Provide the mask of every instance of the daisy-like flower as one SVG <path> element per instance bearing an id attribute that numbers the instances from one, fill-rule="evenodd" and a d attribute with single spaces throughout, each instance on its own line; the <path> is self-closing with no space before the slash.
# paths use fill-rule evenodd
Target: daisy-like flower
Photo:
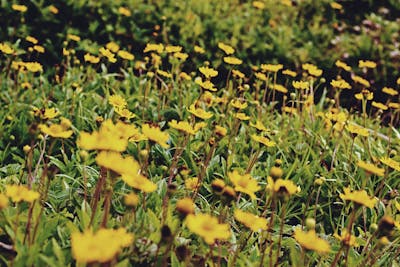
<path id="1" fill-rule="evenodd" d="M 218 47 L 222 50 L 228 55 L 233 54 L 235 52 L 234 48 L 229 45 L 228 45 L 224 43 L 220 42 L 218 43 Z"/>
<path id="2" fill-rule="evenodd" d="M 246 108 L 248 105 L 246 101 L 242 101 L 239 99 L 233 99 L 231 102 L 231 104 L 233 107 L 241 110 Z"/>
<path id="3" fill-rule="evenodd" d="M 190 214 L 194 214 L 195 212 L 195 205 L 192 199 L 187 197 L 177 201 L 176 206 L 176 210 L 185 216 L 189 215 Z"/>
<path id="4" fill-rule="evenodd" d="M 271 88 L 274 90 L 282 93 L 285 94 L 288 92 L 287 88 L 280 84 L 273 84 L 272 83 Z"/>
<path id="5" fill-rule="evenodd" d="M 12 54 L 16 51 L 14 49 L 7 44 L 5 43 L 0 43 L 0 51 L 5 54 Z"/>
<path id="6" fill-rule="evenodd" d="M 130 193 L 124 196 L 124 201 L 125 205 L 132 207 L 136 207 L 138 205 L 139 201 L 139 196 L 133 192 Z"/>
<path id="7" fill-rule="evenodd" d="M 398 91 L 395 90 L 395 89 L 388 87 L 384 87 L 382 90 L 383 93 L 393 96 L 398 95 Z"/>
<path id="8" fill-rule="evenodd" d="M 134 235 L 127 232 L 125 228 L 113 229 L 107 229 L 101 228 L 95 233 L 91 230 L 87 230 L 83 233 L 77 232 L 71 234 L 71 248 L 73 257 L 80 263 L 96 263 L 94 262 L 104 263 L 109 262 L 115 258 L 117 254 L 121 252 L 123 248 L 131 245 L 133 241 Z"/>
<path id="9" fill-rule="evenodd" d="M 381 110 L 387 110 L 388 108 L 389 107 L 384 104 L 379 102 L 373 101 L 372 102 L 371 106 L 372 104 L 372 106 L 377 108 Z"/>
<path id="10" fill-rule="evenodd" d="M 282 69 L 283 69 L 283 65 L 281 64 L 261 64 L 261 67 L 262 71 L 267 72 L 277 72 Z"/>
<path id="11" fill-rule="evenodd" d="M 84 56 L 84 58 L 85 62 L 89 62 L 93 64 L 96 64 L 100 62 L 100 57 L 97 57 L 92 55 L 88 53 L 87 52 Z"/>
<path id="12" fill-rule="evenodd" d="M 118 8 L 118 12 L 122 15 L 127 16 L 125 17 L 129 17 L 131 16 L 131 12 L 130 10 L 126 8 L 121 6 L 121 7 Z"/>
<path id="13" fill-rule="evenodd" d="M 267 177 L 268 184 L 266 188 L 266 189 L 274 194 L 276 194 L 279 196 L 290 196 L 299 192 L 299 187 L 296 186 L 293 182 L 289 180 L 285 180 L 280 178 L 275 181 L 274 182 L 273 178 L 270 176 Z"/>
<path id="14" fill-rule="evenodd" d="M 69 129 L 71 124 L 69 120 L 64 118 L 63 118 L 60 124 L 50 124 L 52 125 L 48 126 L 45 124 L 39 124 L 38 128 L 40 129 L 42 133 L 46 134 L 52 137 L 59 138 L 68 138 L 73 134 L 73 130 L 67 130 Z"/>
<path id="15" fill-rule="evenodd" d="M 273 147 L 277 144 L 275 142 L 270 140 L 266 137 L 257 135 L 252 133 L 251 138 L 257 142 L 261 143 L 267 147 Z"/>
<path id="16" fill-rule="evenodd" d="M 67 39 L 72 40 L 76 42 L 78 42 L 82 39 L 77 35 L 73 34 L 67 34 Z"/>
<path id="17" fill-rule="evenodd" d="M 110 51 L 109 49 L 102 47 L 99 50 L 100 54 L 105 57 L 107 58 L 110 63 L 114 63 L 118 60 L 115 58 L 115 54 Z"/>
<path id="18" fill-rule="evenodd" d="M 367 129 L 363 127 L 353 124 L 348 124 L 347 123 L 346 128 L 349 132 L 355 136 L 358 135 L 366 137 L 370 136 L 369 135 L 369 133 Z"/>
<path id="19" fill-rule="evenodd" d="M 267 230 L 267 219 L 258 216 L 248 212 L 245 212 L 237 208 L 234 212 L 234 216 L 236 220 L 243 224 L 250 229 L 255 232 L 259 231 L 260 230 Z"/>
<path id="20" fill-rule="evenodd" d="M 0 193 L 0 210 L 4 209 L 4 208 L 8 207 L 8 205 L 9 201 L 7 196 L 3 194 Z"/>
<path id="21" fill-rule="evenodd" d="M 195 135 L 196 133 L 195 129 L 188 123 L 190 122 L 185 121 L 181 121 L 177 122 L 176 120 L 171 120 L 168 124 L 170 127 L 178 130 L 191 135 Z"/>
<path id="22" fill-rule="evenodd" d="M 233 172 L 228 172 L 228 176 L 230 180 L 234 185 L 234 190 L 240 192 L 242 192 L 249 195 L 252 199 L 256 198 L 255 192 L 259 191 L 261 188 L 258 184 L 256 180 L 249 174 L 240 175 L 238 171 L 234 170 Z"/>
<path id="23" fill-rule="evenodd" d="M 173 78 L 172 74 L 167 72 L 168 71 L 159 70 L 158 68 L 157 73 L 158 74 L 159 74 L 164 77 L 167 78 L 173 79 L 171 78 Z"/>
<path id="24" fill-rule="evenodd" d="M 221 126 L 217 125 L 215 126 L 215 130 L 214 130 L 216 135 L 222 137 L 226 136 L 227 132 L 227 129 Z"/>
<path id="25" fill-rule="evenodd" d="M 25 201 L 31 203 L 38 199 L 41 196 L 38 192 L 28 189 L 28 187 L 24 185 L 6 185 L 6 191 L 5 195 L 10 198 L 14 202 L 19 203 L 17 202 Z"/>
<path id="26" fill-rule="evenodd" d="M 374 174 L 378 176 L 384 176 L 385 170 L 376 166 L 373 164 L 365 162 L 361 160 L 357 162 L 358 167 L 359 167 L 365 170 L 366 172 L 370 174 Z"/>
<path id="27" fill-rule="evenodd" d="M 181 52 L 183 48 L 180 46 L 168 45 L 165 47 L 165 51 L 168 53 L 174 53 Z"/>
<path id="28" fill-rule="evenodd" d="M 294 71 L 287 69 L 286 69 L 282 71 L 282 74 L 293 77 L 293 78 L 297 76 L 297 73 Z"/>
<path id="29" fill-rule="evenodd" d="M 207 79 L 213 77 L 217 76 L 218 75 L 218 71 L 212 68 L 210 68 L 206 66 L 207 67 L 200 67 L 199 70 Z"/>
<path id="30" fill-rule="evenodd" d="M 374 93 L 369 91 L 370 90 L 364 89 L 359 93 L 354 95 L 356 99 L 360 100 L 364 99 L 368 100 L 372 100 L 374 96 Z"/>
<path id="31" fill-rule="evenodd" d="M 230 228 L 228 224 L 223 224 L 219 223 L 217 218 L 210 215 L 200 213 L 195 215 L 190 213 L 186 218 L 186 225 L 189 229 L 189 230 L 203 238 L 207 244 L 211 245 L 214 244 L 215 240 L 228 240 L 231 236 Z"/>
<path id="32" fill-rule="evenodd" d="M 347 200 L 357 204 L 372 208 L 374 207 L 377 201 L 374 197 L 370 197 L 365 190 L 352 191 L 350 188 L 346 187 L 343 194 L 340 194 L 340 198 L 343 200 Z"/>
<path id="33" fill-rule="evenodd" d="M 340 89 L 351 89 L 351 88 L 350 84 L 346 81 L 342 79 L 338 79 L 340 80 L 333 80 L 329 83 L 333 86 L 332 87 Z"/>
<path id="34" fill-rule="evenodd" d="M 232 65 L 239 65 L 243 63 L 243 61 L 242 60 L 235 57 L 224 57 L 223 59 L 225 63 Z"/>
<path id="35" fill-rule="evenodd" d="M 203 54 L 205 53 L 205 51 L 202 47 L 195 45 L 194 48 L 194 50 L 196 53 Z"/>
<path id="36" fill-rule="evenodd" d="M 305 90 L 309 88 L 309 83 L 305 81 L 294 81 L 293 80 L 292 85 L 295 89 L 300 89 Z"/>
<path id="37" fill-rule="evenodd" d="M 344 62 L 343 62 L 339 60 L 338 59 L 335 63 L 336 66 L 343 69 L 344 70 L 348 72 L 351 71 L 351 67 Z"/>
<path id="38" fill-rule="evenodd" d="M 133 188 L 135 188 L 142 191 L 142 192 L 149 193 L 153 192 L 157 189 L 157 185 L 148 179 L 144 176 L 140 174 L 132 175 L 122 174 L 121 178 L 125 183 Z"/>
<path id="39" fill-rule="evenodd" d="M 356 241 L 356 237 L 350 233 L 347 232 L 347 229 L 343 229 L 341 234 L 340 236 L 337 234 L 334 235 L 335 237 L 336 238 L 342 242 L 345 246 L 356 247 L 358 246 L 358 243 Z"/>
<path id="40" fill-rule="evenodd" d="M 250 119 L 250 116 L 247 116 L 245 113 L 239 112 L 235 114 L 234 117 L 242 121 L 246 121 Z"/>
<path id="41" fill-rule="evenodd" d="M 14 4 L 11 6 L 13 10 L 23 13 L 27 11 L 27 6 L 24 5 Z"/>
<path id="42" fill-rule="evenodd" d="M 329 244 L 326 240 L 323 239 L 318 237 L 314 229 L 307 232 L 305 232 L 298 228 L 294 232 L 294 237 L 296 240 L 302 247 L 304 249 L 316 251 L 316 252 L 321 254 L 330 252 L 331 248 Z"/>
<path id="43" fill-rule="evenodd" d="M 355 75 L 354 75 L 351 77 L 353 81 L 362 85 L 368 88 L 369 86 L 370 88 L 370 85 L 369 81 L 368 81 L 365 79 L 359 76 Z"/>
<path id="44" fill-rule="evenodd" d="M 400 163 L 390 158 L 386 157 L 381 157 L 380 160 L 382 163 L 397 171 L 400 171 Z"/>
<path id="45" fill-rule="evenodd" d="M 128 120 L 136 117 L 136 115 L 127 109 L 125 108 L 116 108 L 115 111 L 118 115 L 124 118 L 128 119 Z"/>
<path id="46" fill-rule="evenodd" d="M 199 85 L 204 89 L 210 91 L 215 92 L 217 91 L 217 87 L 216 89 L 215 86 L 211 81 L 207 80 L 203 82 L 201 78 L 199 77 L 195 79 L 195 83 Z"/>
<path id="47" fill-rule="evenodd" d="M 375 62 L 368 60 L 359 60 L 359 68 L 376 68 L 377 64 Z"/>
<path id="48" fill-rule="evenodd" d="M 256 78 L 263 81 L 267 81 L 268 79 L 266 75 L 264 73 L 260 72 L 256 72 L 255 75 Z"/>
<path id="49" fill-rule="evenodd" d="M 118 52 L 120 48 L 120 46 L 116 43 L 112 41 L 110 42 L 109 42 L 106 44 L 106 48 L 110 51 L 114 53 Z"/>
<path id="50" fill-rule="evenodd" d="M 169 144 L 167 143 L 169 139 L 169 137 L 168 133 L 161 131 L 159 127 L 150 125 L 151 124 L 143 124 L 142 127 L 142 132 L 148 139 L 157 143 L 162 147 L 165 148 L 169 148 Z"/>
<path id="51" fill-rule="evenodd" d="M 254 124 L 251 122 L 250 121 L 250 126 L 255 128 L 260 131 L 264 132 L 268 132 L 268 130 L 260 120 L 256 120 L 256 123 Z"/>
<path id="52" fill-rule="evenodd" d="M 119 50 L 117 54 L 118 56 L 122 58 L 130 61 L 134 59 L 134 55 L 128 52 L 123 50 Z"/>
<path id="53" fill-rule="evenodd" d="M 253 4 L 253 8 L 254 7 L 261 10 L 265 8 L 265 4 L 261 1 L 253 1 L 252 6 Z"/>
<path id="54" fill-rule="evenodd" d="M 237 78 L 243 79 L 245 76 L 245 74 L 238 70 L 232 70 L 232 75 L 235 77 L 239 77 Z"/>
<path id="55" fill-rule="evenodd" d="M 198 118 L 204 119 L 205 120 L 210 119 L 213 115 L 213 113 L 212 112 L 208 112 L 204 110 L 201 108 L 196 108 L 194 104 L 191 104 L 187 110 L 192 114 Z"/>
<path id="56" fill-rule="evenodd" d="M 185 188 L 189 190 L 195 190 L 197 187 L 199 183 L 199 179 L 196 177 L 192 178 L 189 178 L 185 180 Z"/>
<path id="57" fill-rule="evenodd" d="M 146 52 L 150 52 L 154 51 L 158 53 L 159 54 L 161 54 L 163 52 L 164 48 L 163 44 L 147 44 L 143 52 L 146 53 Z"/>

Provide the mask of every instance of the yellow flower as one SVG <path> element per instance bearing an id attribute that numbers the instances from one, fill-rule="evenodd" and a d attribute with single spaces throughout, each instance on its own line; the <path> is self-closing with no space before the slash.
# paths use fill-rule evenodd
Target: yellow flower
<path id="1" fill-rule="evenodd" d="M 255 73 L 256 78 L 263 81 L 267 81 L 267 77 L 264 73 L 258 72 Z"/>
<path id="2" fill-rule="evenodd" d="M 41 64 L 37 62 L 26 62 L 23 64 L 25 68 L 29 71 L 34 73 L 39 72 L 43 72 L 43 68 Z"/>
<path id="3" fill-rule="evenodd" d="M 243 61 L 242 60 L 235 57 L 224 57 L 223 59 L 225 63 L 232 65 L 238 65 L 242 64 Z"/>
<path id="4" fill-rule="evenodd" d="M 187 197 L 177 201 L 176 206 L 176 210 L 182 214 L 186 216 L 190 214 L 194 214 L 195 210 L 195 205 L 192 199 Z"/>
<path id="5" fill-rule="evenodd" d="M 110 104 L 113 105 L 114 108 L 119 108 L 121 109 L 126 107 L 127 106 L 127 102 L 126 101 L 122 96 L 118 95 L 113 95 L 108 98 Z"/>
<path id="6" fill-rule="evenodd" d="M 187 109 L 190 113 L 197 117 L 205 120 L 210 119 L 213 115 L 213 113 L 212 112 L 208 112 L 204 110 L 201 108 L 196 108 L 194 104 L 191 104 L 189 108 L 190 109 Z"/>
<path id="7" fill-rule="evenodd" d="M 268 176 L 267 179 L 268 183 L 267 188 L 267 190 L 271 191 L 279 196 L 290 196 L 299 192 L 299 187 L 296 186 L 293 182 L 289 180 L 285 180 L 280 178 L 275 181 L 273 180 L 271 176 Z"/>
<path id="8" fill-rule="evenodd" d="M 309 83 L 305 81 L 293 81 L 292 84 L 295 89 L 300 89 L 305 90 L 309 88 Z"/>
<path id="9" fill-rule="evenodd" d="M 33 44 L 37 44 L 38 42 L 39 41 L 35 38 L 31 36 L 28 36 L 24 39 L 27 41 Z"/>
<path id="10" fill-rule="evenodd" d="M 389 107 L 395 109 L 400 109 L 400 103 L 392 102 L 393 103 L 389 103 L 388 106 Z"/>
<path id="11" fill-rule="evenodd" d="M 54 14 L 58 14 L 59 12 L 59 10 L 53 5 L 51 5 L 48 7 L 50 12 Z"/>
<path id="12" fill-rule="evenodd" d="M 115 53 L 118 51 L 119 51 L 120 47 L 118 44 L 112 41 L 110 43 L 109 41 L 106 45 L 106 48 L 112 52 Z"/>
<path id="13" fill-rule="evenodd" d="M 130 125 L 119 121 L 114 125 L 111 120 L 106 120 L 108 121 L 103 122 L 99 130 L 91 133 L 81 132 L 77 142 L 78 146 L 83 149 L 87 150 L 91 150 L 95 149 L 100 150 L 110 150 L 120 152 L 125 151 L 128 144 L 128 139 L 133 136 L 137 129 L 134 125 Z"/>
<path id="14" fill-rule="evenodd" d="M 45 124 L 39 124 L 38 128 L 42 131 L 41 132 L 50 136 L 57 138 L 68 138 L 74 133 L 72 132 L 74 131 L 70 130 L 67 129 L 71 127 L 65 127 L 65 124 L 52 124 L 49 126 L 48 126 Z"/>
<path id="15" fill-rule="evenodd" d="M 253 1 L 252 5 L 254 5 L 252 6 L 258 9 L 263 9 L 265 8 L 265 4 L 263 2 L 259 1 Z"/>
<path id="16" fill-rule="evenodd" d="M 351 77 L 353 81 L 362 85 L 363 85 L 368 88 L 369 86 L 370 88 L 370 84 L 369 81 L 368 81 L 365 79 L 359 76 L 355 75 L 354 75 Z"/>
<path id="17" fill-rule="evenodd" d="M 202 129 L 207 126 L 207 123 L 205 122 L 198 122 L 197 124 L 196 122 L 193 128 L 195 132 L 200 131 L 198 130 Z"/>
<path id="18" fill-rule="evenodd" d="M 368 100 L 372 100 L 374 96 L 374 93 L 369 91 L 370 90 L 364 89 L 363 89 L 361 93 L 355 94 L 355 98 L 359 100 L 365 99 Z"/>
<path id="19" fill-rule="evenodd" d="M 399 84 L 400 86 L 400 77 L 399 77 L 396 82 L 398 86 Z"/>
<path id="20" fill-rule="evenodd" d="M 341 10 L 343 7 L 342 5 L 336 2 L 333 2 L 331 3 L 330 4 L 333 9 Z"/>
<path id="21" fill-rule="evenodd" d="M 44 119 L 52 119 L 58 116 L 59 114 L 59 112 L 54 108 L 46 108 L 42 114 L 41 118 Z"/>
<path id="22" fill-rule="evenodd" d="M 0 193 L 0 210 L 1 210 L 7 207 L 8 205 L 8 197 L 5 195 Z"/>
<path id="23" fill-rule="evenodd" d="M 207 80 L 203 82 L 201 78 L 199 77 L 198 76 L 195 80 L 195 83 L 199 85 L 204 89 L 214 92 L 217 91 L 217 87 L 216 89 L 215 86 L 211 81 Z"/>
<path id="24" fill-rule="evenodd" d="M 282 71 L 282 74 L 287 75 L 293 77 L 293 78 L 297 76 L 297 73 L 291 70 L 287 69 L 286 69 Z"/>
<path id="25" fill-rule="evenodd" d="M 327 253 L 331 251 L 331 248 L 328 242 L 324 239 L 320 238 L 316 235 L 315 230 L 311 230 L 307 232 L 305 232 L 298 228 L 294 232 L 294 237 L 296 240 L 304 249 L 311 250 L 315 251 L 319 253 Z"/>
<path id="26" fill-rule="evenodd" d="M 322 70 L 317 68 L 318 67 L 312 64 L 306 63 L 304 64 L 302 64 L 302 68 L 308 72 L 309 74 L 317 77 L 321 76 L 323 71 Z"/>
<path id="27" fill-rule="evenodd" d="M 180 46 L 167 45 L 165 48 L 165 51 L 168 53 L 175 53 L 180 52 L 182 51 L 182 47 Z"/>
<path id="28" fill-rule="evenodd" d="M 120 177 L 125 183 L 132 187 L 142 191 L 146 193 L 150 193 L 155 191 L 157 189 L 157 185 L 142 175 L 140 174 L 132 175 L 124 174 Z"/>
<path id="29" fill-rule="evenodd" d="M 196 53 L 203 54 L 205 53 L 205 51 L 202 47 L 195 45 L 194 48 L 194 50 Z"/>
<path id="30" fill-rule="evenodd" d="M 100 58 L 92 55 L 88 53 L 87 52 L 84 56 L 85 63 L 86 62 L 91 62 L 89 63 L 95 64 L 99 62 L 100 60 Z"/>
<path id="31" fill-rule="evenodd" d="M 218 47 L 222 50 L 228 55 L 233 54 L 235 52 L 234 48 L 224 43 L 220 42 L 218 43 Z"/>
<path id="32" fill-rule="evenodd" d="M 340 236 L 337 234 L 334 235 L 335 237 L 336 238 L 342 242 L 345 246 L 357 247 L 358 245 L 358 243 L 356 241 L 356 237 L 350 233 L 347 232 L 347 229 L 343 229 L 341 234 Z"/>
<path id="33" fill-rule="evenodd" d="M 26 12 L 27 10 L 27 6 L 23 5 L 13 4 L 12 7 L 13 10 L 18 11 L 22 13 Z"/>
<path id="34" fill-rule="evenodd" d="M 181 60 L 185 61 L 189 56 L 187 53 L 177 52 L 173 54 L 173 57 L 178 59 Z"/>
<path id="35" fill-rule="evenodd" d="M 388 87 L 384 87 L 382 90 L 383 93 L 393 96 L 397 95 L 398 93 L 395 89 Z"/>
<path id="36" fill-rule="evenodd" d="M 246 121 L 250 119 L 250 116 L 247 116 L 245 113 L 239 112 L 237 113 L 236 113 L 234 117 L 242 121 Z"/>
<path id="37" fill-rule="evenodd" d="M 29 189 L 26 186 L 22 185 L 6 185 L 6 196 L 10 198 L 14 202 L 19 203 L 17 202 L 25 201 L 31 203 L 38 199 L 41 195 L 37 192 Z"/>
<path id="38" fill-rule="evenodd" d="M 45 51 L 44 47 L 39 45 L 34 45 L 33 48 L 35 50 L 39 53 L 44 53 Z"/>
<path id="39" fill-rule="evenodd" d="M 389 107 L 384 104 L 379 102 L 372 101 L 372 106 L 382 110 L 387 110 L 388 108 Z"/>
<path id="40" fill-rule="evenodd" d="M 351 89 L 351 88 L 350 84 L 346 81 L 342 79 L 338 79 L 340 80 L 333 80 L 329 83 L 335 88 L 342 89 Z"/>
<path id="41" fill-rule="evenodd" d="M 215 70 L 215 69 L 207 67 L 200 67 L 199 70 L 206 78 L 214 77 L 218 75 L 218 71 Z"/>
<path id="42" fill-rule="evenodd" d="M 230 172 L 229 171 L 228 176 L 230 180 L 234 185 L 234 189 L 239 192 L 242 192 L 249 195 L 252 199 L 256 199 L 255 193 L 261 189 L 256 180 L 249 174 L 240 175 L 237 170 L 232 171 L 234 172 Z"/>
<path id="43" fill-rule="evenodd" d="M 117 173 L 121 175 L 138 176 L 140 171 L 140 167 L 138 162 L 134 158 L 130 156 L 123 157 L 119 152 L 111 151 L 100 151 L 96 158 L 96 163 L 100 166 L 104 167 Z"/>
<path id="44" fill-rule="evenodd" d="M 186 121 L 181 121 L 177 122 L 176 120 L 171 120 L 168 124 L 170 127 L 178 130 L 191 135 L 195 135 L 196 133 L 195 129 Z"/>
<path id="45" fill-rule="evenodd" d="M 252 133 L 251 138 L 257 142 L 264 144 L 267 147 L 273 147 L 277 144 L 275 142 L 270 140 L 266 137 L 262 136 L 259 136 L 255 134 L 253 134 Z"/>
<path id="46" fill-rule="evenodd" d="M 124 196 L 124 201 L 125 205 L 133 207 L 136 207 L 138 205 L 139 201 L 139 196 L 136 194 L 132 192 Z"/>
<path id="47" fill-rule="evenodd" d="M 359 60 L 359 68 L 376 68 L 377 64 L 375 62 L 368 60 Z"/>
<path id="48" fill-rule="evenodd" d="M 386 157 L 381 157 L 380 160 L 382 163 L 397 171 L 400 171 L 400 163 L 390 158 Z"/>
<path id="49" fill-rule="evenodd" d="M 67 39 L 74 40 L 72 41 L 78 42 L 82 39 L 77 35 L 71 34 L 67 34 Z"/>
<path id="50" fill-rule="evenodd" d="M 237 78 L 243 79 L 245 76 L 245 74 L 238 70 L 232 70 L 232 73 L 234 77 L 239 77 Z"/>
<path id="51" fill-rule="evenodd" d="M 192 79 L 190 75 L 185 72 L 181 72 L 180 74 L 179 72 L 179 77 L 183 79 L 183 80 L 190 81 Z"/>
<path id="52" fill-rule="evenodd" d="M 268 130 L 263 124 L 260 120 L 256 120 L 256 123 L 254 124 L 251 122 L 250 121 L 250 126 L 255 128 L 260 131 L 267 132 Z"/>
<path id="53" fill-rule="evenodd" d="M 150 125 L 151 124 L 143 124 L 142 127 L 142 132 L 148 139 L 157 143 L 162 147 L 165 148 L 169 148 L 169 146 L 167 143 L 168 139 L 169 141 L 169 137 L 168 133 L 164 132 L 161 131 L 159 127 Z"/>
<path id="54" fill-rule="evenodd" d="M 123 247 L 126 247 L 132 244 L 134 236 L 127 232 L 125 228 L 113 229 L 106 229 L 102 228 L 95 233 L 91 230 L 87 230 L 83 233 L 77 232 L 71 234 L 71 248 L 73 257 L 80 263 L 91 263 L 98 262 L 102 263 L 109 262 L 115 258 L 117 254 L 121 252 Z"/>
<path id="55" fill-rule="evenodd" d="M 164 48 L 163 44 L 147 44 L 143 52 L 145 53 L 148 52 L 155 51 L 160 54 L 163 52 Z"/>
<path id="56" fill-rule="evenodd" d="M 125 108 L 117 108 L 119 107 L 115 108 L 115 112 L 120 116 L 129 120 L 130 119 L 134 118 L 137 116 L 134 113 Z"/>
<path id="57" fill-rule="evenodd" d="M 374 207 L 377 201 L 374 197 L 370 198 L 365 190 L 353 191 L 349 188 L 347 187 L 345 188 L 344 189 L 344 194 L 340 194 L 340 198 L 343 200 L 347 200 L 367 207 L 372 208 Z"/>
<path id="58" fill-rule="evenodd" d="M 271 88 L 276 91 L 286 94 L 288 92 L 287 88 L 282 85 L 278 84 L 273 84 L 272 86 L 271 84 Z"/>
<path id="59" fill-rule="evenodd" d="M 355 135 L 360 135 L 365 137 L 369 136 L 369 133 L 367 129 L 357 125 L 353 124 L 348 124 L 347 126 L 346 124 L 346 129 L 351 133 Z"/>
<path id="60" fill-rule="evenodd" d="M 108 59 L 109 62 L 114 63 L 118 60 L 115 58 L 115 54 L 113 54 L 110 50 L 103 47 L 102 46 L 99 50 L 100 54 Z"/>
<path id="61" fill-rule="evenodd" d="M 131 16 L 131 12 L 130 10 L 126 8 L 121 6 L 121 7 L 118 8 L 118 12 L 122 15 L 127 16 L 125 17 L 129 17 Z"/>
<path id="62" fill-rule="evenodd" d="M 385 170 L 374 165 L 375 164 L 367 163 L 365 162 L 360 160 L 357 164 L 358 166 L 359 167 L 363 169 L 368 173 L 373 174 L 380 176 L 384 176 Z"/>
<path id="63" fill-rule="evenodd" d="M 0 43 L 0 51 L 4 53 L 5 54 L 10 55 L 14 53 L 15 51 L 15 50 L 11 48 L 12 47 L 5 43 Z"/>
<path id="64" fill-rule="evenodd" d="M 256 232 L 260 230 L 267 230 L 267 220 L 266 218 L 262 218 L 251 213 L 245 212 L 237 208 L 234 212 L 234 216 L 236 220 L 240 222 L 253 231 Z"/>
<path id="65" fill-rule="evenodd" d="M 193 214 L 189 214 L 186 219 L 186 224 L 190 231 L 200 236 L 204 239 L 207 244 L 211 245 L 217 240 L 226 240 L 230 238 L 231 234 L 230 229 L 228 224 L 220 224 L 217 218 L 207 214 L 200 214 L 195 215 Z"/>
<path id="66" fill-rule="evenodd" d="M 158 74 L 159 74 L 164 77 L 167 78 L 173 79 L 171 78 L 173 78 L 172 74 L 162 70 L 159 70 L 158 68 L 157 73 Z"/>
<path id="67" fill-rule="evenodd" d="M 227 132 L 227 129 L 221 126 L 217 125 L 215 127 L 215 134 L 221 137 L 222 137 L 226 136 Z"/>
<path id="68" fill-rule="evenodd" d="M 267 72 L 277 72 L 282 69 L 283 69 L 283 65 L 281 64 L 261 64 L 261 67 L 262 71 Z"/>
<path id="69" fill-rule="evenodd" d="M 185 180 L 185 188 L 189 190 L 195 190 L 197 188 L 199 181 L 200 180 L 196 177 L 192 178 L 189 178 Z"/>
<path id="70" fill-rule="evenodd" d="M 234 99 L 232 100 L 231 101 L 231 105 L 235 108 L 239 109 L 240 110 L 244 109 L 248 106 L 247 102 L 244 101 L 240 99 Z"/>
<path id="71" fill-rule="evenodd" d="M 130 61 L 134 59 L 134 55 L 126 51 L 122 50 L 121 50 L 119 51 L 118 51 L 117 55 L 122 58 Z"/>
<path id="72" fill-rule="evenodd" d="M 345 70 L 345 71 L 349 71 L 347 72 L 351 71 L 351 67 L 344 62 L 343 62 L 339 60 L 338 59 L 335 63 L 336 66 Z"/>

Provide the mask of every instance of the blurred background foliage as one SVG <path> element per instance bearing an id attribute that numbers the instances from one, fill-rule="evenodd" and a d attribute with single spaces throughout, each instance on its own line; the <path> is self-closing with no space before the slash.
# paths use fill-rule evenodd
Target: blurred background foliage
<path id="1" fill-rule="evenodd" d="M 186 52 L 193 51 L 194 44 L 206 48 L 206 54 L 194 59 L 196 64 L 207 59 L 216 67 L 220 66 L 222 53 L 217 47 L 217 43 L 221 41 L 229 44 L 236 48 L 236 55 L 245 61 L 247 68 L 264 63 L 281 63 L 288 67 L 299 69 L 302 62 L 312 62 L 324 70 L 329 71 L 337 59 L 345 60 L 349 65 L 356 65 L 359 59 L 366 59 L 376 61 L 379 65 L 373 74 L 372 86 L 393 86 L 399 74 L 400 64 L 400 0 L 388 0 L 376 1 L 368 0 L 350 1 L 314 0 L 276 0 L 254 1 L 263 3 L 263 7 L 256 7 L 253 1 L 231 0 L 227 1 L 197 0 L 177 0 L 173 1 L 141 0 L 74 0 L 52 1 L 46 0 L 24 1 L 10 1 L 2 0 L 0 12 L 2 22 L 0 26 L 0 40 L 13 43 L 20 42 L 28 35 L 36 37 L 46 48 L 46 53 L 39 56 L 39 61 L 51 71 L 51 67 L 62 62 L 62 49 L 65 45 L 65 37 L 67 33 L 79 35 L 81 39 L 76 50 L 83 54 L 87 51 L 98 54 L 98 48 L 110 41 L 114 41 L 124 48 L 134 53 L 137 59 L 143 57 L 142 51 L 147 43 L 163 43 L 183 46 Z M 11 7 L 12 4 L 24 4 L 29 8 L 26 13 L 17 14 Z M 128 17 L 119 13 L 119 7 L 126 7 L 131 13 Z M 50 9 L 51 4 L 58 9 L 58 14 L 53 14 Z M 327 78 L 337 75 L 324 72 Z M 185 66 L 192 71 L 195 66 Z"/>

